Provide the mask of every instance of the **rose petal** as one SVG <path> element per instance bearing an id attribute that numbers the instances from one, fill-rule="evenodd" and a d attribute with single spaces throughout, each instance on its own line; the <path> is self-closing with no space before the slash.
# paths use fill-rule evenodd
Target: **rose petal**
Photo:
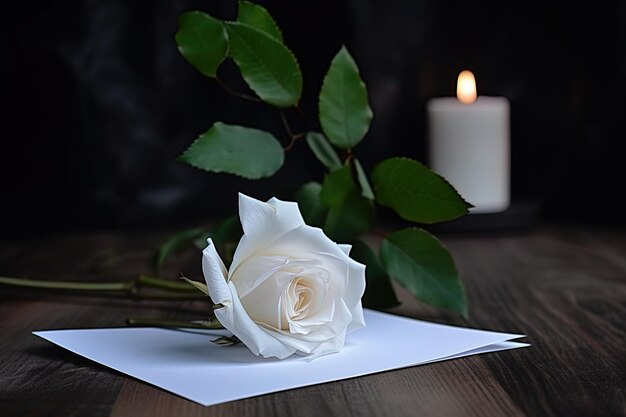
<path id="1" fill-rule="evenodd" d="M 305 334 L 306 335 L 317 330 L 321 327 L 332 321 L 335 314 L 335 300 L 332 296 L 327 296 L 322 307 L 318 313 L 302 319 L 289 321 L 289 330 L 293 333 Z"/>
<path id="2" fill-rule="evenodd" d="M 345 344 L 345 334 L 341 334 L 334 338 L 327 339 L 327 340 L 319 344 L 314 350 L 310 352 L 310 355 L 309 359 L 314 359 L 320 356 L 335 353 L 341 351 Z"/>
<path id="3" fill-rule="evenodd" d="M 350 252 L 352 248 L 352 245 L 348 244 L 338 244 L 339 248 L 347 255 L 349 256 Z"/>
<path id="4" fill-rule="evenodd" d="M 306 254 L 326 252 L 347 265 L 347 270 L 341 275 L 346 282 L 342 297 L 353 317 L 353 320 L 348 327 L 348 333 L 365 326 L 361 303 L 361 299 L 365 290 L 365 282 L 364 277 L 365 265 L 359 263 L 348 257 L 341 245 L 336 244 L 324 234 L 321 229 L 305 225 L 289 231 L 274 242 L 268 250 L 277 253 L 292 253 L 299 256 L 306 256 Z M 333 263 L 324 263 L 328 266 Z"/>
<path id="5" fill-rule="evenodd" d="M 222 325 L 236 336 L 256 355 L 261 355 L 265 357 L 275 357 L 282 359 L 295 353 L 295 349 L 284 344 L 267 333 L 250 319 L 239 299 L 235 285 L 226 282 L 226 269 L 215 249 L 213 242 L 209 238 L 208 245 L 203 252 L 203 271 L 211 299 L 216 304 L 220 303 L 225 307 L 215 310 L 215 314 Z"/>
<path id="6" fill-rule="evenodd" d="M 287 273 L 280 271 L 271 275 L 245 297 L 240 297 L 241 302 L 250 318 L 257 323 L 262 323 L 277 329 L 286 324 L 286 320 L 284 308 L 280 304 L 281 295 L 289 284 L 294 275 L 293 273 Z"/>
<path id="7" fill-rule="evenodd" d="M 321 229 L 305 225 L 301 225 L 285 233 L 273 242 L 270 248 L 265 249 L 265 252 L 285 254 L 290 254 L 295 257 L 307 258 L 311 252 L 316 252 L 329 253 L 342 260 L 346 260 L 350 259 L 338 245 L 325 235 Z"/>
<path id="8" fill-rule="evenodd" d="M 275 256 L 270 255 L 266 256 L 255 256 L 242 263 L 230 273 L 230 279 L 236 287 L 241 298 L 245 297 L 271 275 L 285 266 L 289 263 L 289 258 L 285 256 Z"/>
<path id="9" fill-rule="evenodd" d="M 353 320 L 348 327 L 347 332 L 349 333 L 359 329 L 365 327 L 365 322 L 362 308 L 361 299 L 365 290 L 365 281 L 364 277 L 365 271 L 365 265 L 359 263 L 349 258 L 349 263 L 348 284 L 343 297 L 344 301 L 352 313 Z"/>
<path id="10" fill-rule="evenodd" d="M 289 202 L 280 200 L 274 197 L 266 202 L 276 208 L 277 221 L 281 223 L 286 231 L 305 224 L 297 202 Z"/>
<path id="11" fill-rule="evenodd" d="M 236 287 L 230 282 L 228 286 L 232 293 L 233 297 L 233 303 L 215 311 L 216 316 L 222 325 L 236 336 L 256 355 L 260 355 L 264 357 L 276 357 L 281 360 L 296 352 L 296 348 L 287 345 L 271 335 L 264 329 L 255 323 L 247 314 L 237 295 Z"/>
<path id="12" fill-rule="evenodd" d="M 332 353 L 340 351 L 344 344 L 347 324 L 352 321 L 352 316 L 348 308 L 341 300 L 335 307 L 335 315 L 332 321 L 325 326 L 321 326 L 316 330 L 311 332 L 304 337 L 295 337 L 288 331 L 276 331 L 267 329 L 265 330 L 286 345 L 296 348 L 299 353 L 312 354 L 315 356 Z"/>
<path id="13" fill-rule="evenodd" d="M 240 220 L 244 231 L 244 235 L 237 246 L 230 269 L 231 273 L 243 262 L 261 249 L 266 247 L 287 232 L 305 224 L 296 202 L 286 202 L 273 198 L 266 203 L 239 193 L 239 210 Z"/>
<path id="14" fill-rule="evenodd" d="M 330 276 L 327 271 L 318 268 L 303 271 L 290 285 L 291 293 L 288 302 L 291 306 L 291 313 L 293 313 L 293 306 L 299 301 L 298 288 L 303 294 L 305 302 L 298 314 L 288 314 L 287 319 L 289 326 L 289 330 L 293 333 L 306 335 L 332 320 L 334 315 L 335 289 L 329 284 Z"/>
<path id="15" fill-rule="evenodd" d="M 230 303 L 232 299 L 232 296 L 226 285 L 227 271 L 221 259 L 215 249 L 215 247 L 210 237 L 207 241 L 208 245 L 203 251 L 202 268 L 211 299 L 216 304 L 223 303 Z"/>

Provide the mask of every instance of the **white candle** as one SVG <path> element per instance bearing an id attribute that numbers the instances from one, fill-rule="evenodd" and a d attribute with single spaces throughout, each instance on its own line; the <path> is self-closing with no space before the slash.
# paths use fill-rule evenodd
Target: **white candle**
<path id="1" fill-rule="evenodd" d="M 470 212 L 477 213 L 493 213 L 503 211 L 510 205 L 510 138 L 509 117 L 510 109 L 508 100 L 503 97 L 476 97 L 476 87 L 473 73 L 464 70 L 459 76 L 457 87 L 457 97 L 436 98 L 428 101 L 427 105 L 429 128 L 429 162 L 431 169 L 443 176 L 453 185 L 466 200 L 475 206 Z"/>

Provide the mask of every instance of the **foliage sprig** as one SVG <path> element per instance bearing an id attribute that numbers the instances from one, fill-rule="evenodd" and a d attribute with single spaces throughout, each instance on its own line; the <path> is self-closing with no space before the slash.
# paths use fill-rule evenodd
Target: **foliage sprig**
<path id="1" fill-rule="evenodd" d="M 424 230 L 414 225 L 385 236 L 379 254 L 364 244 L 360 237 L 374 229 L 376 205 L 391 208 L 403 219 L 416 224 L 430 224 L 454 219 L 466 214 L 470 206 L 446 180 L 419 162 L 408 158 L 396 157 L 379 162 L 368 176 L 354 150 L 365 137 L 374 117 L 369 103 L 366 85 L 362 79 L 356 62 L 344 45 L 330 63 L 319 93 L 318 120 L 321 131 L 293 132 L 284 111 L 291 108 L 302 114 L 299 104 L 303 88 L 303 76 L 296 57 L 286 44 L 279 26 L 266 9 L 249 1 L 239 1 L 237 21 L 224 21 L 199 11 L 187 12 L 180 16 L 176 42 L 181 55 L 202 74 L 215 80 L 227 92 L 236 97 L 261 102 L 278 110 L 290 141 L 283 146 L 271 133 L 247 126 L 228 125 L 218 121 L 196 139 L 180 158 L 182 162 L 205 171 L 238 175 L 252 180 L 271 177 L 282 168 L 287 151 L 305 142 L 326 170 L 321 182 L 312 181 L 301 186 L 295 195 L 307 223 L 321 227 L 334 240 L 353 243 L 353 257 L 367 265 L 368 288 L 363 303 L 372 307 L 390 307 L 398 303 L 390 279 L 397 281 L 423 302 L 452 310 L 464 315 L 468 314 L 466 298 L 453 258 L 439 240 Z M 219 67 L 227 59 L 233 60 L 253 95 L 233 91 L 217 75 Z M 181 243 L 181 235 L 176 235 L 160 250 L 161 255 Z M 166 257 L 159 256 L 159 266 Z"/>

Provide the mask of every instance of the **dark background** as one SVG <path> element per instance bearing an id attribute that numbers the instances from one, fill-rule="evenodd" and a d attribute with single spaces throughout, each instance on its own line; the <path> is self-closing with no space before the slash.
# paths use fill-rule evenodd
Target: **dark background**
<path id="1" fill-rule="evenodd" d="M 177 15 L 191 9 L 200 9 L 222 18 L 235 18 L 235 0 L 209 1 L 2 1 L 0 8 L 0 203 L 0 234 L 5 235 L 34 235 L 58 230 L 188 224 L 231 213 L 236 207 L 236 190 L 264 199 L 273 195 L 290 198 L 294 187 L 306 180 L 322 180 L 323 170 L 302 142 L 288 154 L 285 167 L 272 179 L 253 181 L 201 172 L 176 162 L 175 158 L 216 120 L 267 129 L 286 142 L 278 111 L 229 96 L 212 81 L 196 72 L 177 52 L 174 42 Z M 355 58 L 368 88 L 375 117 L 369 134 L 356 151 L 368 169 L 385 156 L 404 155 L 425 161 L 425 102 L 429 97 L 454 95 L 457 72 L 468 67 L 476 74 L 479 94 L 506 96 L 512 103 L 512 200 L 539 202 L 543 220 L 623 225 L 625 220 L 623 150 L 626 128 L 626 2 L 464 2 L 432 0 L 354 0 L 350 1 L 261 1 L 280 23 L 286 41 L 299 60 L 305 82 L 302 106 L 313 122 L 321 80 L 334 54 L 345 43 Z M 232 64 L 219 70 L 223 80 L 240 91 L 247 89 Z M 297 130 L 304 129 L 295 114 L 287 114 Z"/>

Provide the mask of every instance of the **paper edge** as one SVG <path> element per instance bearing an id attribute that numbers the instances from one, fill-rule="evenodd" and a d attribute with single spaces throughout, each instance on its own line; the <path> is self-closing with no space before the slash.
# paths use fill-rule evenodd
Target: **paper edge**
<path id="1" fill-rule="evenodd" d="M 218 401 L 205 402 L 201 400 L 192 398 L 177 391 L 154 384 L 130 372 L 125 371 L 84 355 L 68 348 L 45 337 L 43 333 L 51 333 L 68 331 L 97 330 L 110 330 L 117 329 L 122 330 L 131 329 L 127 327 L 113 327 L 70 329 L 56 329 L 31 331 L 32 334 L 72 353 L 118 373 L 129 377 L 163 391 L 167 392 L 205 407 L 281 392 L 317 385 L 340 381 L 402 369 L 410 368 L 416 366 L 488 353 L 495 353 L 530 346 L 530 344 L 510 341 L 527 336 L 521 334 L 509 333 L 429 322 L 370 309 L 363 309 L 368 313 L 386 317 L 384 318 L 403 321 L 418 322 L 424 325 L 441 326 L 472 331 L 479 331 L 491 333 L 501 336 L 502 340 L 474 347 L 472 349 L 460 351 L 443 357 L 427 361 L 407 364 L 403 366 L 387 367 L 376 371 L 364 372 L 321 382 L 306 383 L 295 387 L 281 389 L 264 390 L 258 391 L 253 394 L 240 395 Z M 161 330 L 179 331 L 180 329 L 157 328 Z M 156 327 L 137 327 L 137 329 L 156 329 Z M 488 347 L 502 345 L 503 347 L 492 349 Z"/>
<path id="2" fill-rule="evenodd" d="M 510 340 L 527 337 L 527 334 L 510 333 L 497 330 L 470 327 L 453 325 L 441 323 L 431 322 L 413 318 L 409 316 L 405 316 L 371 309 L 367 308 L 364 308 L 364 311 L 388 317 L 389 318 L 400 320 L 406 320 L 414 322 L 418 322 L 422 324 L 427 325 L 441 326 L 458 329 L 463 329 L 467 330 L 487 332 L 492 333 L 496 333 L 504 336 L 508 336 L 506 340 Z"/>
<path id="3" fill-rule="evenodd" d="M 278 390 L 265 391 L 261 391 L 252 395 L 238 396 L 224 401 L 204 403 L 204 402 L 183 397 L 198 404 L 208 407 L 212 406 L 256 397 L 308 387 L 316 385 L 321 385 L 335 382 L 348 380 L 365 376 L 374 375 L 424 365 L 455 359 L 460 359 L 466 357 L 490 353 L 495 353 L 532 346 L 529 344 L 516 342 L 505 341 L 496 343 L 465 351 L 449 356 L 429 361 L 421 362 L 404 366 L 385 369 L 373 372 L 362 373 L 322 382 L 316 382 L 295 387 Z M 505 343 L 512 343 L 516 346 L 503 347 L 496 349 L 475 353 L 468 353 L 466 356 L 464 353 L 492 346 L 498 345 Z M 162 390 L 163 388 L 156 386 Z"/>

